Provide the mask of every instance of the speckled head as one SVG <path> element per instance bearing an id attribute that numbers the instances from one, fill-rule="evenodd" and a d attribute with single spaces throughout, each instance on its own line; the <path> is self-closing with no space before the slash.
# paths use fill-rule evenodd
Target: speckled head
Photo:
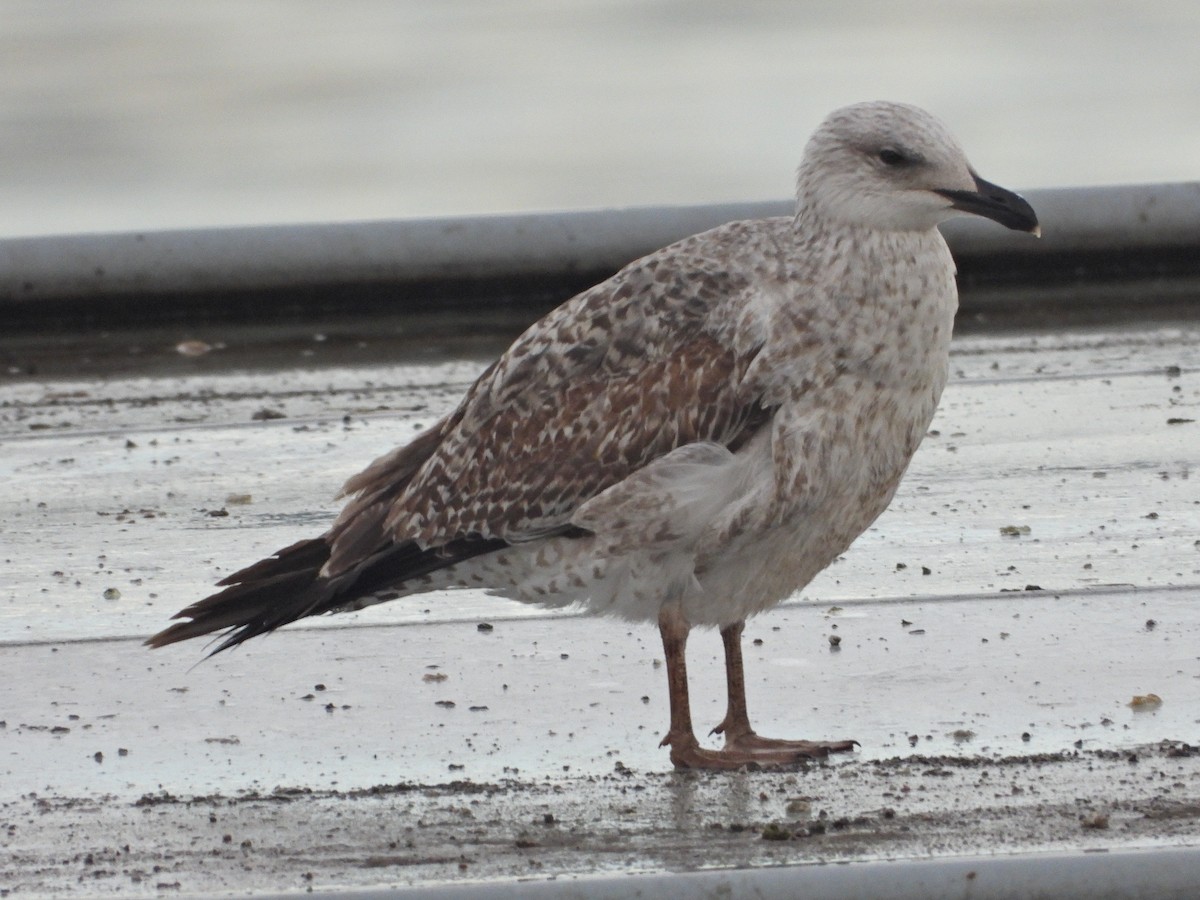
<path id="1" fill-rule="evenodd" d="M 1011 229 L 1041 234 L 1035 212 L 1022 197 L 981 179 L 971 167 L 962 148 L 940 120 L 916 106 L 876 100 L 844 107 L 829 115 L 809 140 L 798 174 L 798 200 L 800 217 L 813 217 L 837 224 L 889 230 L 928 230 L 954 215 L 971 214 L 987 217 Z"/>

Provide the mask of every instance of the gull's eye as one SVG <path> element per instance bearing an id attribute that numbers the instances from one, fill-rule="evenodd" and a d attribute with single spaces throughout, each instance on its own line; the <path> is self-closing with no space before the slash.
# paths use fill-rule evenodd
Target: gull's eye
<path id="1" fill-rule="evenodd" d="M 899 166 L 907 162 L 906 157 L 898 151 L 892 148 L 884 148 L 879 151 L 878 156 L 879 160 L 888 166 L 894 167 Z"/>

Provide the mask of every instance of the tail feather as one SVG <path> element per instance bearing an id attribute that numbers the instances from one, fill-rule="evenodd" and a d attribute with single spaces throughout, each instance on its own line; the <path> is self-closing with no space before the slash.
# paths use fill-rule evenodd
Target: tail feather
<path id="1" fill-rule="evenodd" d="M 291 573 L 311 567 L 319 570 L 330 557 L 330 548 L 323 538 L 302 540 L 278 551 L 270 556 L 238 571 L 217 582 L 218 586 L 226 586 L 269 578 L 275 575 Z M 200 601 L 195 607 L 205 602 Z"/>
<path id="2" fill-rule="evenodd" d="M 330 555 L 330 546 L 323 537 L 298 542 L 221 580 L 224 589 L 181 610 L 173 619 L 185 619 L 150 637 L 145 643 L 154 648 L 225 630 L 226 634 L 209 656 L 302 618 L 353 607 L 356 601 L 459 562 L 507 546 L 502 539 L 460 539 L 442 547 L 423 549 L 414 542 L 387 545 L 350 570 L 328 578 L 319 574 Z"/>

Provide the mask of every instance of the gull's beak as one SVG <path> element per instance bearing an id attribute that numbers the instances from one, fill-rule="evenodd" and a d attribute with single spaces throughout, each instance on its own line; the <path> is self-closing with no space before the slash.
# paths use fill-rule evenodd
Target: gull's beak
<path id="1" fill-rule="evenodd" d="M 950 200 L 953 209 L 991 219 L 1010 229 L 1024 231 L 1040 237 L 1040 227 L 1036 214 L 1030 204 L 1018 194 L 988 182 L 972 172 L 976 187 L 976 191 L 964 190 L 935 190 L 936 193 Z"/>

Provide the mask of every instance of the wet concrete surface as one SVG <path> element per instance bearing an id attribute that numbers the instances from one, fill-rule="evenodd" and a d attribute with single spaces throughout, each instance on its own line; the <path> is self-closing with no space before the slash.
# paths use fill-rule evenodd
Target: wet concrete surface
<path id="1" fill-rule="evenodd" d="M 1200 444 L 1200 329 L 1181 324 L 1054 333 L 980 334 L 957 340 L 944 404 L 893 506 L 847 554 L 795 599 L 747 626 L 750 708 L 760 731 L 773 736 L 859 739 L 859 753 L 786 772 L 674 773 L 658 743 L 666 723 L 665 678 L 653 629 L 569 614 L 545 615 L 477 593 L 429 595 L 296 626 L 199 665 L 201 644 L 148 652 L 139 642 L 226 572 L 325 526 L 337 509 L 330 498 L 344 477 L 445 412 L 486 361 L 481 351 L 459 360 L 404 342 L 390 364 L 371 342 L 300 334 L 257 363 L 246 335 L 189 335 L 211 349 L 188 358 L 165 331 L 141 337 L 137 354 L 111 348 L 103 363 L 71 367 L 75 343 L 40 376 L 15 361 L 0 386 L 0 496 L 7 578 L 0 591 L 0 895 L 141 894 L 304 890 L 874 859 L 1200 845 L 1200 570 L 1200 491 L 1191 475 Z M 717 636 L 698 633 L 690 648 L 697 722 L 720 720 L 722 677 Z"/>

